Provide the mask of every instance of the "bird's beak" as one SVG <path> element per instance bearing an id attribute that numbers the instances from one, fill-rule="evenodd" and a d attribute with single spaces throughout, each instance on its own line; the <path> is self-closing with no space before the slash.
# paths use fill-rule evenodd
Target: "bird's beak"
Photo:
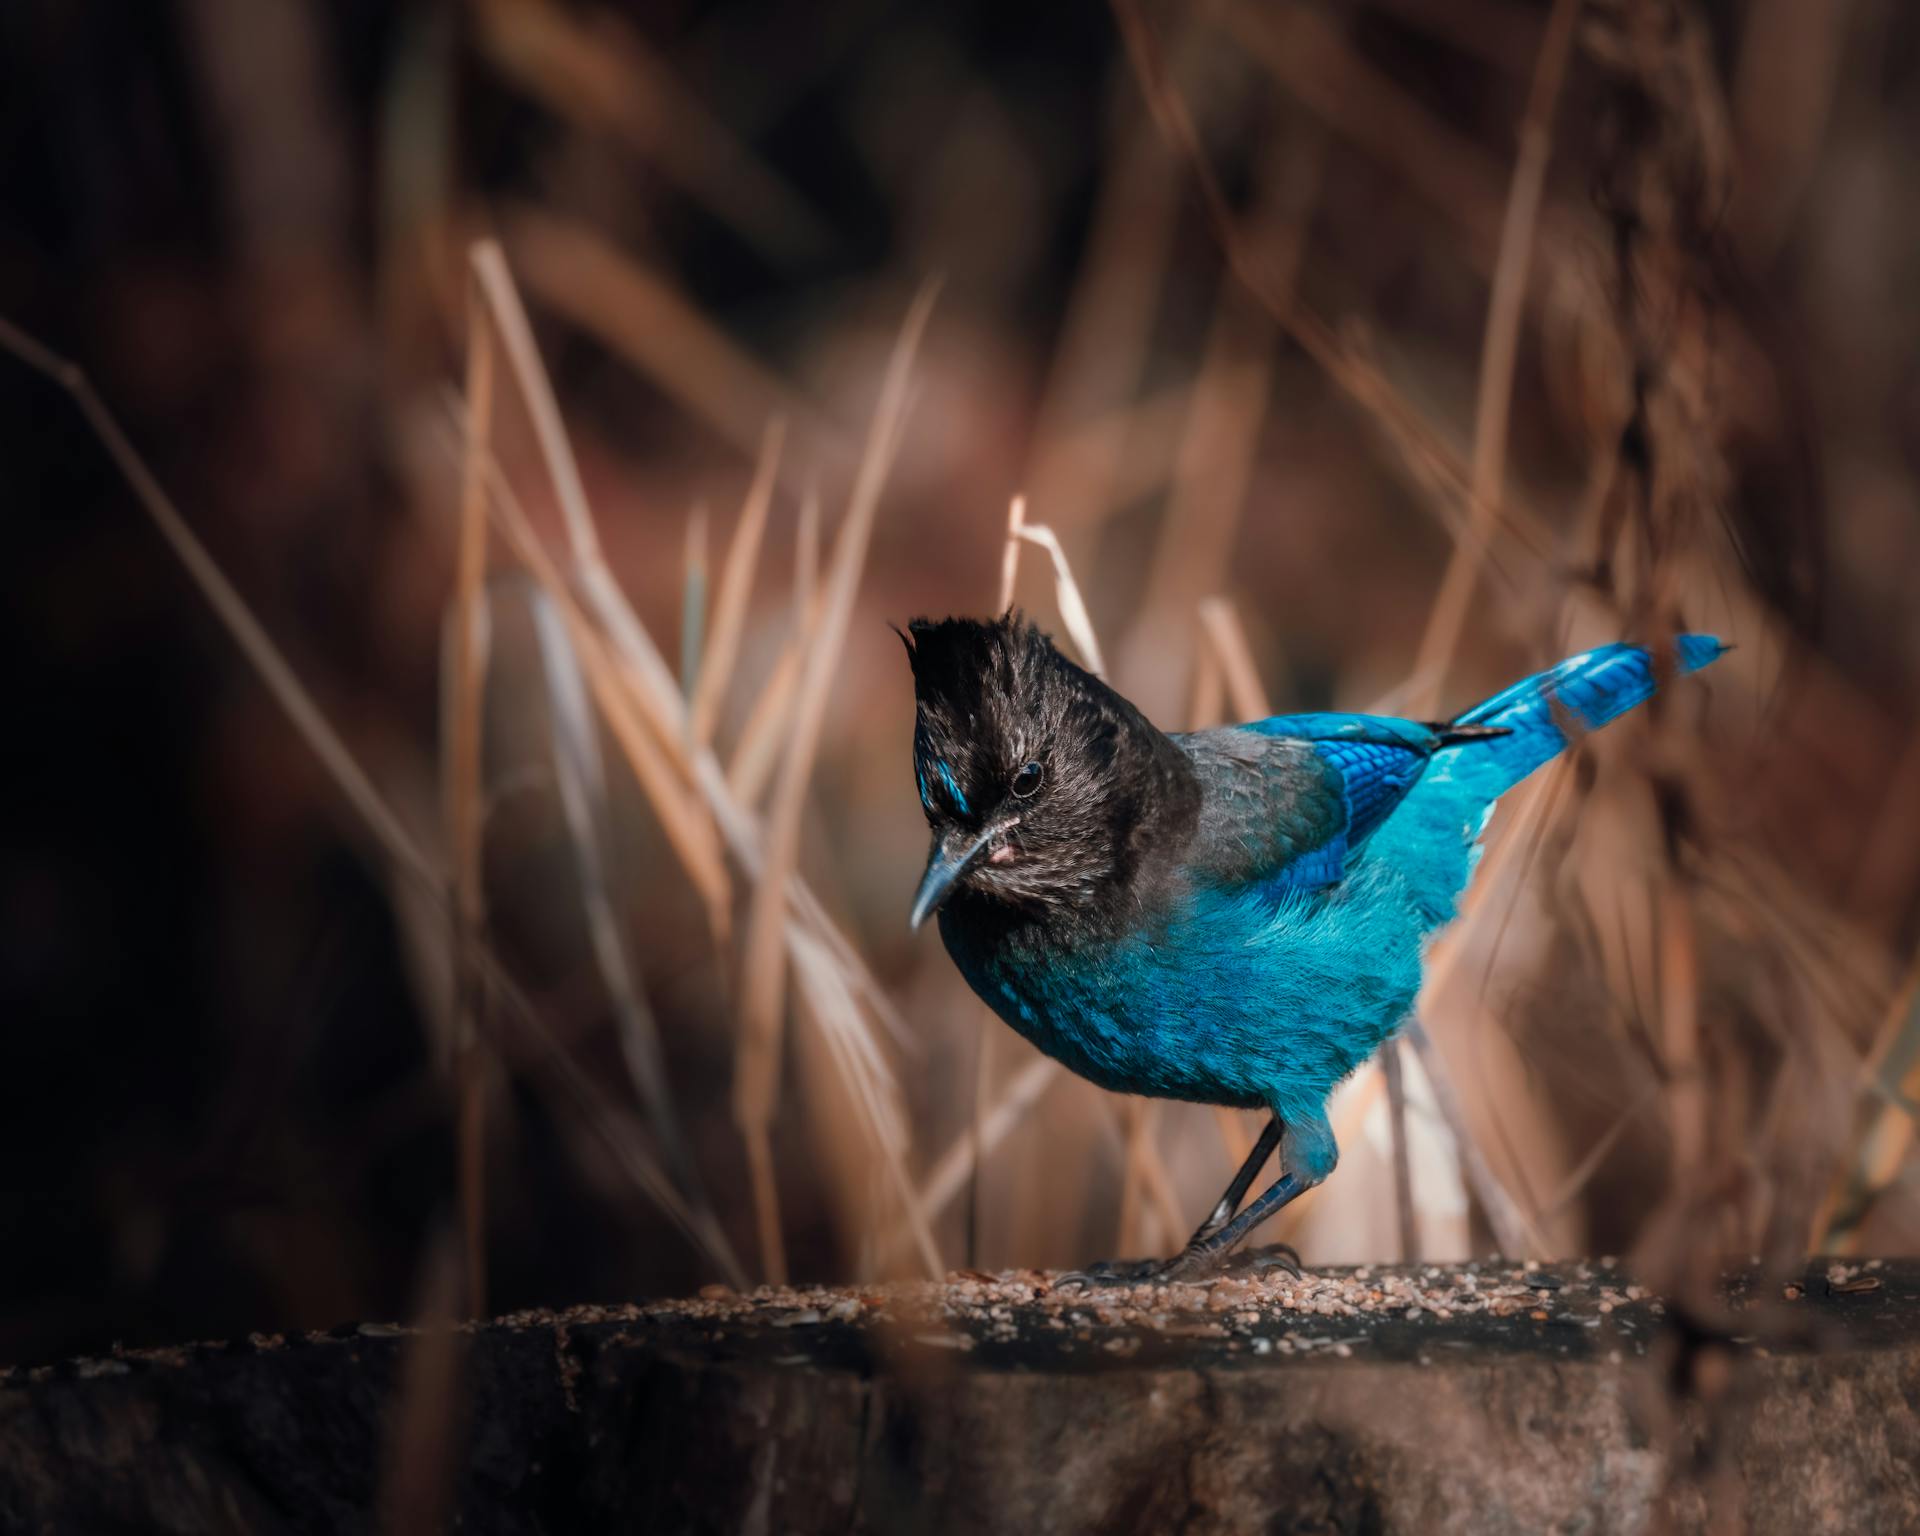
<path id="1" fill-rule="evenodd" d="M 939 908 L 968 867 L 1009 824 L 997 821 L 975 836 L 971 836 L 962 829 L 951 829 L 935 844 L 909 913 L 910 928 L 917 930 L 930 914 Z"/>

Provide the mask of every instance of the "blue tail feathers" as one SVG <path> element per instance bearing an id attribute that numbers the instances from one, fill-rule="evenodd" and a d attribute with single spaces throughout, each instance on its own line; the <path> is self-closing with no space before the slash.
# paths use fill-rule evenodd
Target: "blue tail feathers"
<path id="1" fill-rule="evenodd" d="M 1362 856 L 1391 861 L 1408 881 L 1431 930 L 1450 920 L 1479 855 L 1479 838 L 1495 800 L 1569 746 L 1569 738 L 1600 727 L 1653 696 L 1661 664 L 1644 648 L 1622 643 L 1594 648 L 1508 687 L 1461 715 L 1454 724 L 1503 727 L 1508 734 L 1450 745 L 1437 752 L 1423 777 L 1375 833 Z M 1681 673 L 1697 671 L 1717 659 L 1728 647 L 1714 636 L 1689 634 L 1675 637 L 1668 664 Z"/>
<path id="2" fill-rule="evenodd" d="M 1567 747 L 1569 726 L 1575 735 L 1601 727 L 1651 697 L 1656 687 L 1656 656 L 1641 647 L 1618 642 L 1578 654 L 1541 673 L 1519 681 L 1459 716 L 1453 724 L 1502 727 L 1509 735 L 1459 748 L 1501 769 L 1502 790 L 1516 784 Z M 1701 669 L 1722 655 L 1727 647 L 1714 636 L 1690 634 L 1675 639 L 1670 662 L 1681 674 Z"/>

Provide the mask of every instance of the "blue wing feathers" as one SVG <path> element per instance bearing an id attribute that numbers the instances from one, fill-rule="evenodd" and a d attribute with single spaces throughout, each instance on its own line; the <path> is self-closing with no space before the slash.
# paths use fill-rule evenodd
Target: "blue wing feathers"
<path id="1" fill-rule="evenodd" d="M 1459 716 L 1453 725 L 1487 727 L 1499 733 L 1450 742 L 1436 726 L 1396 718 L 1334 712 L 1276 716 L 1237 727 L 1252 735 L 1311 743 L 1314 756 L 1334 771 L 1340 798 L 1319 840 L 1304 848 L 1295 843 L 1261 883 L 1276 891 L 1317 889 L 1342 880 L 1366 844 L 1373 856 L 1400 864 L 1435 923 L 1447 920 L 1477 858 L 1477 841 L 1494 800 L 1567 747 L 1569 735 L 1596 729 L 1648 699 L 1656 688 L 1656 663 L 1650 652 L 1629 644 L 1612 644 L 1576 655 L 1539 674 L 1521 680 Z M 1714 636 L 1682 635 L 1673 642 L 1673 664 L 1683 673 L 1711 664 L 1726 649 Z"/>
<path id="2" fill-rule="evenodd" d="M 1357 844 L 1385 819 L 1423 773 L 1431 753 L 1374 741 L 1335 740 L 1318 742 L 1315 749 L 1320 757 L 1334 766 L 1342 778 L 1347 807 L 1347 843 Z"/>

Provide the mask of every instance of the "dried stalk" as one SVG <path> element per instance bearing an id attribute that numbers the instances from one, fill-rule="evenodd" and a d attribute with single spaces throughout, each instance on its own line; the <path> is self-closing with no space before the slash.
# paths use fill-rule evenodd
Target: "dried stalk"
<path id="1" fill-rule="evenodd" d="M 1064 626 L 1088 670 L 1096 676 L 1105 676 L 1105 664 L 1087 609 L 1060 542 L 1051 528 L 1022 522 L 1015 528 L 1010 528 L 1010 539 L 1024 540 L 1046 550 L 1051 558 L 1055 576 L 1057 598 Z"/>
<path id="2" fill-rule="evenodd" d="M 697 681 L 691 690 L 689 735 L 696 749 L 710 744 L 737 659 L 754 574 L 770 508 L 784 440 L 784 425 L 776 419 L 768 428 L 762 444 L 758 467 L 728 551 L 713 609 L 712 623 Z"/>
<path id="3" fill-rule="evenodd" d="M 483 584 L 488 560 L 484 468 L 492 426 L 494 362 L 491 330 L 475 289 L 470 285 L 465 427 L 467 448 L 462 461 L 459 535 L 451 615 L 451 664 L 447 688 L 444 795 L 447 839 L 453 858 L 454 1047 L 458 1099 L 457 1136 L 467 1307 L 472 1317 L 485 1314 L 485 1063 L 481 1047 L 479 1017 L 486 1007 L 485 991 L 474 962 L 484 923 L 481 877 L 482 801 L 480 757 L 489 618 Z"/>
<path id="4" fill-rule="evenodd" d="M 1580 5 L 1579 0 L 1554 0 L 1536 62 L 1503 220 L 1482 348 L 1472 464 L 1471 534 L 1453 550 L 1417 654 L 1415 671 L 1429 680 L 1416 714 L 1432 714 L 1458 644 L 1479 573 L 1481 555 L 1491 538 L 1496 512 L 1503 502 L 1512 388 L 1545 176 L 1551 156 L 1553 123 Z"/>
<path id="5" fill-rule="evenodd" d="M 1273 712 L 1234 605 L 1224 597 L 1210 597 L 1201 602 L 1198 609 L 1198 620 L 1209 650 L 1218 665 L 1232 707 L 1242 721 L 1251 721 L 1270 717 Z"/>
<path id="6" fill-rule="evenodd" d="M 497 243 L 487 239 L 472 246 L 469 259 L 534 426 L 572 547 L 578 579 L 604 624 L 624 613 L 624 604 L 608 597 L 619 590 L 606 567 L 577 466 L 552 389 L 538 355 L 528 320 Z M 685 789 L 682 776 L 672 771 L 677 759 L 667 747 L 684 728 L 682 703 L 674 680 L 655 650 L 646 649 L 657 669 L 634 694 L 636 708 L 624 713 L 633 731 L 628 753 L 648 768 L 646 787 L 666 835 L 702 899 L 717 944 L 724 944 L 731 929 L 731 887 L 709 813 Z"/>
<path id="7" fill-rule="evenodd" d="M 1026 510 L 1026 499 L 1024 495 L 1015 495 L 1010 502 L 1007 533 L 1003 548 L 999 596 L 994 611 L 996 615 L 1007 615 L 1013 607 L 1016 588 L 1021 544 Z"/>
<path id="8" fill-rule="evenodd" d="M 690 512 L 687 525 L 682 586 L 680 652 L 680 681 L 682 697 L 691 705 L 698 677 L 702 669 L 707 627 L 709 515 L 705 502 L 696 502 Z"/>
<path id="9" fill-rule="evenodd" d="M 1163 74 L 1157 42 L 1136 0 L 1109 0 L 1144 96 L 1163 132 L 1186 159 L 1194 175 L 1210 224 L 1233 274 L 1291 338 L 1354 403 L 1375 420 L 1398 449 L 1413 477 L 1443 493 L 1437 508 L 1461 537 L 1471 537 L 1472 523 L 1462 512 L 1475 506 L 1471 474 L 1445 439 L 1359 351 L 1286 287 L 1275 283 L 1267 265 L 1243 238 L 1230 202 L 1211 166 L 1185 103 Z M 1512 505 L 1491 512 L 1530 553 L 1544 559 L 1552 546 L 1535 522 Z"/>
<path id="10" fill-rule="evenodd" d="M 67 393 L 212 611 L 366 829 L 395 874 L 451 923 L 451 874 L 437 865 L 405 828 L 254 615 L 203 546 L 80 369 L 0 317 L 0 346 Z M 569 1099 L 574 1112 L 600 1134 L 626 1173 L 729 1279 L 739 1284 L 743 1277 L 729 1254 L 711 1249 L 689 1223 L 683 1204 L 644 1148 L 622 1129 L 602 1094 L 563 1051 L 489 949 L 481 948 L 477 962 L 486 984 L 508 1013 L 543 1051 L 555 1084 Z"/>
<path id="11" fill-rule="evenodd" d="M 584 227 L 544 212 L 521 210 L 507 224 L 508 240 L 528 284 L 541 303 L 606 346 L 743 454 L 756 452 L 769 419 L 788 421 L 800 452 L 789 458 L 790 471 L 804 462 L 837 472 L 851 466 L 854 456 L 846 433 L 804 397 L 719 331 L 666 282 Z"/>
<path id="12" fill-rule="evenodd" d="M 805 796 L 881 492 L 899 436 L 913 357 L 931 310 L 935 290 L 928 288 L 913 302 L 890 360 L 868 443 L 823 588 L 821 622 L 809 645 L 797 685 L 784 772 L 774 789 L 765 843 L 766 866 L 753 889 L 743 949 L 739 1044 L 735 1071 L 734 1114 L 755 1164 L 755 1202 L 760 1228 L 763 1264 L 772 1278 L 783 1278 L 785 1266 L 767 1140 L 778 1095 L 785 980 L 783 936 L 788 928 L 788 885 L 797 860 Z"/>

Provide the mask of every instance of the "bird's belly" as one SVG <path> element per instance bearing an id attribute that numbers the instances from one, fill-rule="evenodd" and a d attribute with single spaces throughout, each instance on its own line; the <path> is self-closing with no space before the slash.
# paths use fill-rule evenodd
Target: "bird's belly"
<path id="1" fill-rule="evenodd" d="M 1368 915 L 1316 897 L 1284 904 L 1279 919 L 1270 900 L 1184 912 L 1146 932 L 1068 949 L 1015 942 L 975 947 L 964 933 L 946 933 L 949 951 L 972 986 L 1011 1027 L 1080 1075 L 1114 1091 L 1246 1107 L 1317 1109 L 1328 1091 L 1368 1057 L 1410 1011 L 1419 986 L 1420 942 L 1416 924 L 1387 908 Z"/>

